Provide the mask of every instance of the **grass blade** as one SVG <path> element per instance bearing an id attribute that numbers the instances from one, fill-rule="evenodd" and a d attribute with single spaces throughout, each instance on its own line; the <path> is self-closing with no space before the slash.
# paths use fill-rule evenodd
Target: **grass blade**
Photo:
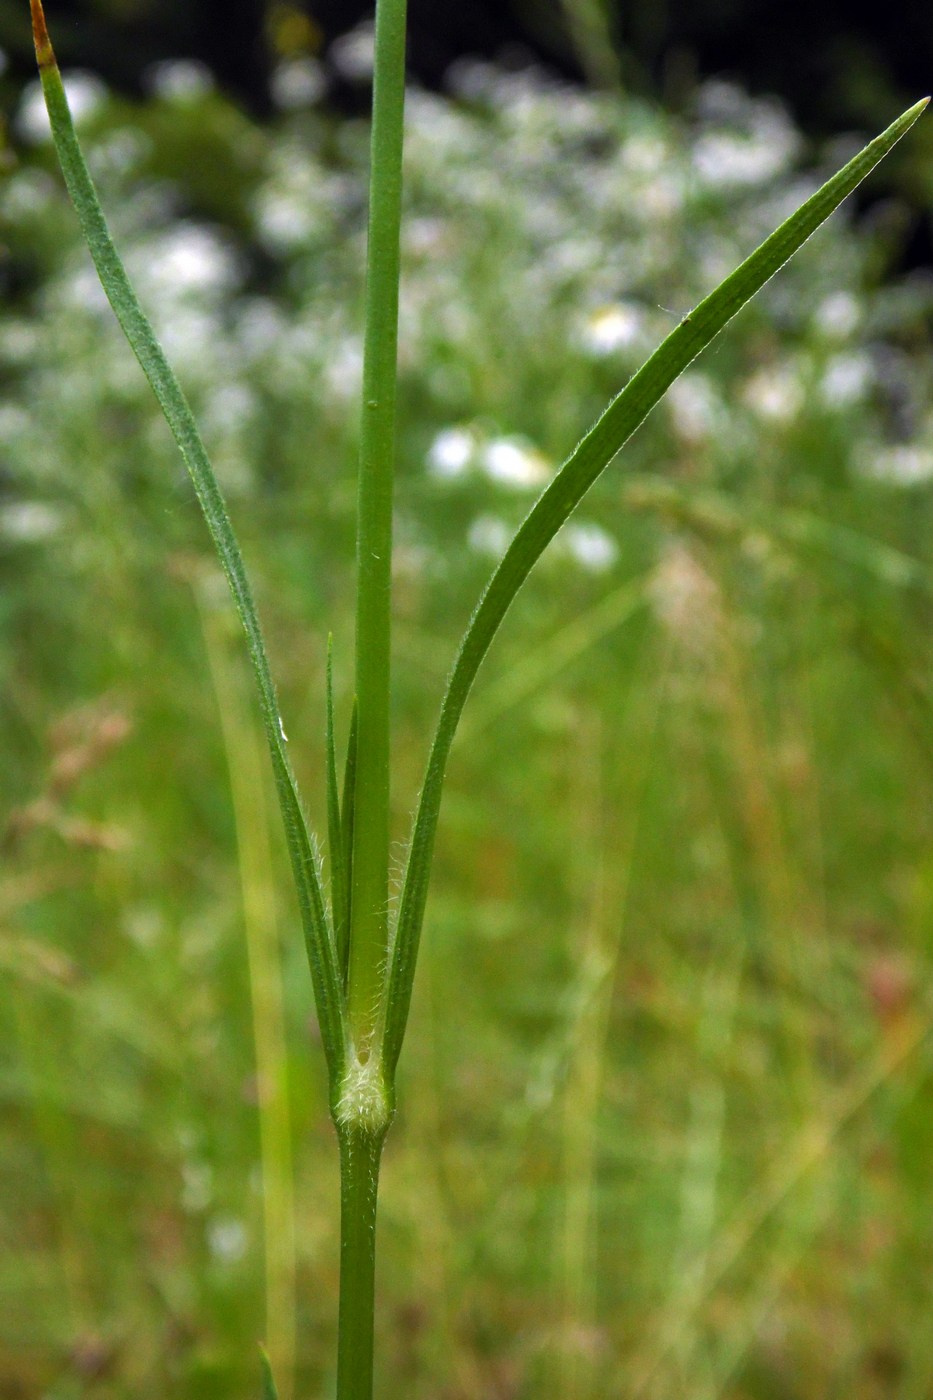
<path id="1" fill-rule="evenodd" d="M 338 936 L 338 956 L 346 978 L 348 967 L 349 947 L 352 907 L 352 890 L 353 846 L 356 804 L 355 799 L 356 791 L 358 736 L 358 705 L 354 699 L 345 764 L 341 808 L 341 834 L 344 856 L 346 910 L 342 930 L 342 941 Z"/>
<path id="2" fill-rule="evenodd" d="M 77 139 L 58 68 L 46 28 L 41 0 L 31 0 L 36 54 L 56 152 L 85 239 L 109 302 L 152 388 L 183 457 L 245 631 L 275 777 L 301 913 L 324 1046 L 332 1076 L 336 1078 L 343 1063 L 345 1039 L 343 994 L 333 939 L 328 925 L 316 857 L 286 747 L 286 741 L 259 621 L 240 552 L 218 484 L 186 398 L 137 299 L 115 247 Z"/>
<path id="3" fill-rule="evenodd" d="M 337 778 L 333 694 L 332 651 L 332 637 L 328 637 L 326 684 L 326 747 L 328 835 L 331 883 L 331 902 L 332 922 L 339 966 L 343 977 L 346 976 L 346 953 L 349 932 L 347 891 L 348 887 L 346 860 L 347 854 L 344 841 Z"/>
<path id="4" fill-rule="evenodd" d="M 609 463 L 679 375 L 846 198 L 918 118 L 930 99 L 924 99 L 908 110 L 817 191 L 681 322 L 632 378 L 580 442 L 527 515 L 486 587 L 463 638 L 444 696 L 412 834 L 383 1007 L 384 1061 L 390 1073 L 397 1062 L 407 1019 L 446 763 L 462 710 L 479 667 L 507 611 L 538 558 Z"/>
<path id="5" fill-rule="evenodd" d="M 262 1400 L 278 1400 L 278 1395 L 272 1371 L 270 1360 L 265 1348 L 259 1345 L 262 1382 Z"/>

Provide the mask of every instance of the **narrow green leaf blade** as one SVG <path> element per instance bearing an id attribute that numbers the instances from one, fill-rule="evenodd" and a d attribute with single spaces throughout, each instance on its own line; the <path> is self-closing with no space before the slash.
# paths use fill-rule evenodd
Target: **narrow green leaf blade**
<path id="1" fill-rule="evenodd" d="M 930 99 L 924 99 L 908 110 L 817 191 L 681 322 L 632 378 L 580 442 L 529 512 L 492 576 L 470 622 L 448 680 L 413 829 L 397 924 L 392 944 L 383 1015 L 384 1063 L 391 1074 L 396 1063 L 406 1027 L 446 763 L 460 716 L 477 671 L 507 611 L 538 558 L 609 463 L 679 375 L 846 198 L 918 118 Z"/>
<path id="2" fill-rule="evenodd" d="M 187 400 L 137 299 L 115 247 L 79 144 L 47 30 L 40 0 L 31 0 L 36 54 L 55 147 L 69 193 L 97 272 L 116 316 L 152 388 L 183 457 L 244 629 L 256 682 L 297 891 L 325 1051 L 333 1080 L 340 1075 L 346 1042 L 343 994 L 332 935 L 328 924 L 316 857 L 286 747 L 286 741 L 259 621 L 238 543 L 218 484 Z"/>
<path id="3" fill-rule="evenodd" d="M 356 804 L 357 759 L 358 739 L 358 703 L 354 700 L 349 733 L 343 780 L 341 834 L 344 854 L 345 888 L 346 905 L 338 943 L 338 957 L 346 978 L 349 965 L 349 936 L 351 927 L 353 844 Z"/>
<path id="4" fill-rule="evenodd" d="M 262 1400 L 278 1400 L 278 1395 L 272 1371 L 270 1359 L 264 1347 L 259 1346 L 262 1383 Z"/>
<path id="5" fill-rule="evenodd" d="M 347 888 L 346 853 L 343 840 L 337 775 L 333 694 L 332 637 L 328 637 L 326 681 L 326 746 L 328 834 L 331 886 L 331 914 L 339 965 L 341 948 L 346 942 L 346 930 L 344 926 L 346 920 Z"/>

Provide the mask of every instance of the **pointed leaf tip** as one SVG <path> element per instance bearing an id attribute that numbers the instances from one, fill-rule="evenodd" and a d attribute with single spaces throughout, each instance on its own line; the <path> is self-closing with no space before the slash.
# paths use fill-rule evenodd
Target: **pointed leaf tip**
<path id="1" fill-rule="evenodd" d="M 56 60 L 48 32 L 43 8 L 41 0 L 30 0 L 33 35 L 37 62 L 40 69 L 56 66 Z"/>
<path id="2" fill-rule="evenodd" d="M 262 1400 L 278 1400 L 277 1392 L 268 1355 L 264 1347 L 260 1344 L 259 1348 L 262 1377 Z"/>

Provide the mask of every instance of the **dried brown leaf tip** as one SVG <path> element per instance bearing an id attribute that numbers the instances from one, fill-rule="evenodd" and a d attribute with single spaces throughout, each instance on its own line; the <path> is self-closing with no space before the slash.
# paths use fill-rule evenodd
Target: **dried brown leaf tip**
<path id="1" fill-rule="evenodd" d="M 56 66 L 56 60 L 47 29 L 44 12 L 41 0 L 30 0 L 34 43 L 37 61 L 40 69 Z"/>

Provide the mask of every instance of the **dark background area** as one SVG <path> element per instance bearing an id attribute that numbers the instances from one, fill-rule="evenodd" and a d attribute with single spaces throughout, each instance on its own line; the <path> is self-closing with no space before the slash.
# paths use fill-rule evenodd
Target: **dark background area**
<path id="1" fill-rule="evenodd" d="M 715 76 L 734 80 L 754 94 L 776 94 L 784 100 L 806 135 L 819 139 L 850 131 L 865 134 L 882 129 L 896 114 L 933 88 L 933 13 L 928 6 L 902 0 L 862 11 L 838 0 L 815 4 L 784 0 L 604 0 L 605 27 L 615 53 L 607 67 L 628 90 L 662 100 L 672 110 L 687 110 L 698 81 Z M 335 42 L 373 14 L 372 0 L 134 0 L 49 0 L 49 16 L 61 65 L 95 70 L 119 90 L 141 96 L 151 64 L 167 58 L 190 58 L 206 64 L 229 95 L 260 119 L 273 113 L 270 78 L 278 59 L 308 55 L 324 60 L 329 104 L 340 112 L 362 112 L 369 102 L 365 79 L 349 75 L 330 60 Z M 606 71 L 580 43 L 580 17 L 592 0 L 410 0 L 410 67 L 416 80 L 441 89 L 453 62 L 470 54 L 516 67 L 536 63 L 573 81 L 590 82 Z M 908 165 L 901 153 L 872 186 L 875 201 L 895 192 L 900 201 L 897 267 L 908 268 L 933 264 L 933 152 L 921 138 Z M 34 75 L 26 0 L 0 0 L 0 46 L 6 54 L 4 109 L 14 108 L 17 88 Z M 598 36 L 595 51 L 610 47 Z"/>
<path id="2" fill-rule="evenodd" d="M 806 129 L 823 132 L 873 120 L 880 104 L 902 104 L 929 90 L 933 68 L 933 16 L 928 6 L 906 1 L 864 9 L 841 3 L 790 3 L 774 0 L 641 0 L 608 6 L 607 18 L 621 55 L 622 73 L 627 84 L 674 99 L 692 77 L 722 74 L 738 78 L 753 91 L 775 92 L 785 97 Z M 61 61 L 98 69 L 112 84 L 138 90 L 146 66 L 163 57 L 194 57 L 210 65 L 223 85 L 255 111 L 269 107 L 269 72 L 276 49 L 305 46 L 324 54 L 335 39 L 372 13 L 372 4 L 361 0 L 234 0 L 50 0 Z M 450 64 L 462 54 L 537 59 L 568 76 L 583 79 L 583 67 L 574 50 L 567 11 L 558 0 L 410 0 L 411 66 L 421 82 L 440 86 Z M 13 73 L 29 70 L 27 0 L 1 0 L 0 44 L 7 51 Z"/>

